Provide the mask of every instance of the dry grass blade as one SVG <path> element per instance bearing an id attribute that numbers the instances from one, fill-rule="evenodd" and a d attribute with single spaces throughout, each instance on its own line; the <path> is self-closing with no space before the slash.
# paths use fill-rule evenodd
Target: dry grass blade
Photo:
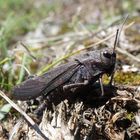
<path id="1" fill-rule="evenodd" d="M 116 48 L 116 49 L 118 52 L 123 54 L 129 57 L 135 61 L 140 62 L 140 59 L 137 57 L 136 57 L 128 52 L 129 51 L 124 50 L 120 48 Z"/>
<path id="2" fill-rule="evenodd" d="M 23 110 L 10 99 L 1 91 L 0 92 L 0 96 L 1 96 L 14 108 L 23 116 L 24 116 L 25 120 L 31 125 L 34 130 L 46 140 L 48 140 L 48 139 L 45 135 L 40 129 L 36 123 L 26 114 Z"/>
<path id="3" fill-rule="evenodd" d="M 21 43 L 21 44 L 26 50 L 30 56 L 31 56 L 34 61 L 36 61 L 36 58 L 31 52 L 26 45 L 22 42 Z"/>

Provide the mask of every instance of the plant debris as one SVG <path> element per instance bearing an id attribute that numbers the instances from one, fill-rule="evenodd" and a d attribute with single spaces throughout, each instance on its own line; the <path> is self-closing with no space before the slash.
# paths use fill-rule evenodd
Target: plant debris
<path id="1" fill-rule="evenodd" d="M 71 139 L 69 140 L 76 139 L 101 139 L 105 140 L 108 139 L 112 140 L 121 139 L 119 140 L 126 139 L 138 139 L 140 135 L 139 136 L 140 131 L 139 127 L 140 127 L 139 117 L 140 101 L 140 92 L 137 87 L 133 88 L 131 92 L 128 90 L 123 90 L 118 87 L 115 93 L 115 96 L 111 98 L 103 105 L 99 105 L 98 107 L 93 107 L 89 102 L 88 104 L 83 101 L 78 100 L 73 103 L 69 103 L 68 99 L 63 101 L 62 102 L 55 106 L 53 104 L 53 109 L 51 110 L 46 109 L 43 114 L 42 120 L 39 124 L 40 129 L 44 132 L 49 139 Z M 17 130 L 19 131 L 15 135 L 16 138 L 18 133 L 18 135 L 22 133 L 24 128 L 24 138 L 28 137 L 30 139 L 41 139 L 41 138 L 34 130 L 29 128 L 28 124 L 24 124 L 24 122 L 22 122 L 22 129 Z M 99 102 L 102 100 L 100 96 L 96 98 L 100 98 Z M 92 94 L 89 95 L 92 97 Z M 93 92 L 94 94 L 94 90 L 93 88 Z M 96 99 L 96 103 L 98 102 Z"/>

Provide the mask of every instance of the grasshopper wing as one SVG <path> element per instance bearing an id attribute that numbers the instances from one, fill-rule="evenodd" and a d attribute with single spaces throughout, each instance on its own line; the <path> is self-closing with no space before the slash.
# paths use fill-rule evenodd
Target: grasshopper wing
<path id="1" fill-rule="evenodd" d="M 35 98 L 43 94 L 47 94 L 53 90 L 67 82 L 71 77 L 78 69 L 81 66 L 76 62 L 70 62 L 66 64 L 65 64 L 51 70 L 44 74 L 40 76 L 37 76 L 33 78 L 29 79 L 18 85 L 14 87 L 14 88 L 12 93 L 14 98 L 20 100 L 26 100 Z"/>

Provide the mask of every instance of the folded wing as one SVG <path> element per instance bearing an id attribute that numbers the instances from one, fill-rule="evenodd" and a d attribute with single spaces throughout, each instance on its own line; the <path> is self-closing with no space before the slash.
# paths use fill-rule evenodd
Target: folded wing
<path id="1" fill-rule="evenodd" d="M 26 100 L 35 98 L 43 94 L 47 94 L 56 88 L 62 85 L 68 81 L 71 77 L 77 70 L 80 66 L 77 62 L 70 62 L 66 64 L 65 64 L 51 70 L 44 74 L 40 76 L 37 76 L 33 78 L 29 79 L 18 85 L 14 87 L 14 88 L 12 93 L 14 98 L 18 100 Z"/>

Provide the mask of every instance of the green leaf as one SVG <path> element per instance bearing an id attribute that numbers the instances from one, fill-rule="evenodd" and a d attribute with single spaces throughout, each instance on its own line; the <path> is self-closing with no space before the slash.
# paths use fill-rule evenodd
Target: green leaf
<path id="1" fill-rule="evenodd" d="M 2 120 L 5 116 L 8 112 L 9 114 L 10 108 L 11 110 L 11 105 L 10 104 L 6 104 L 0 108 L 0 120 Z"/>

